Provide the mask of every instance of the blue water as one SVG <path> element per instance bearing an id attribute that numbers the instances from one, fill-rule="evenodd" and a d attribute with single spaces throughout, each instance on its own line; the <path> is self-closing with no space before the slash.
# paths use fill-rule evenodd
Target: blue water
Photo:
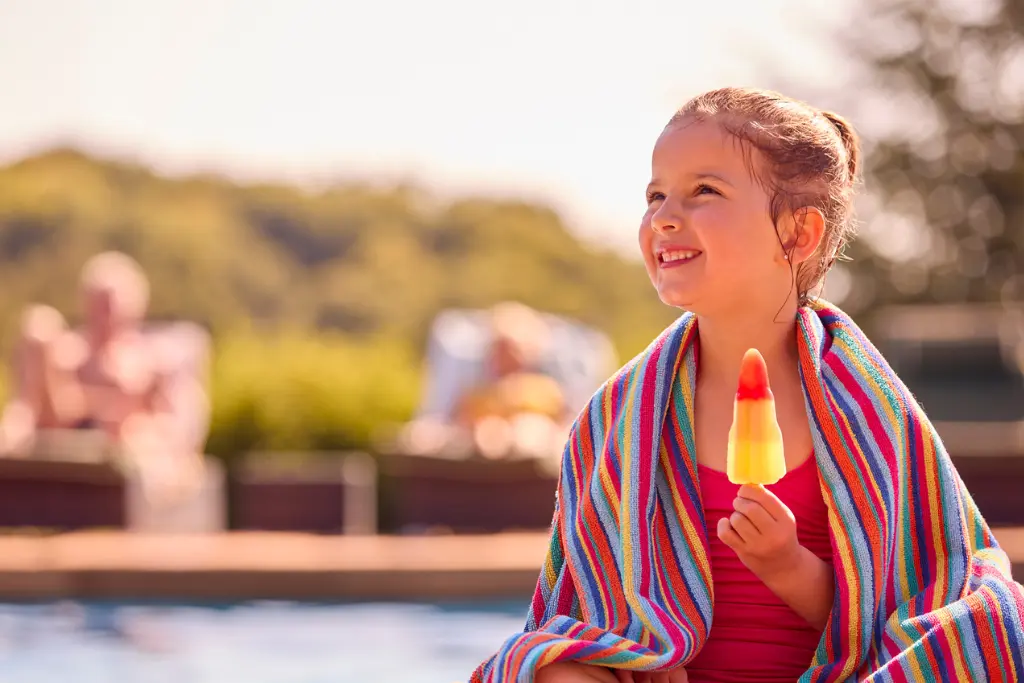
<path id="1" fill-rule="evenodd" d="M 526 604 L 448 605 L 371 603 L 338 605 L 259 602 L 236 605 L 192 605 L 61 603 L 34 605 L 0 604 L 0 683 L 255 683 L 450 683 L 466 681 L 475 666 L 498 648 L 501 642 L 523 626 Z"/>

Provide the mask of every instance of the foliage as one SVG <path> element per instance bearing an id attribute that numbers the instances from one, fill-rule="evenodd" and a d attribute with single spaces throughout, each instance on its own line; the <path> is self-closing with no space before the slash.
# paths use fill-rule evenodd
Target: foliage
<path id="1" fill-rule="evenodd" d="M 207 445 L 208 453 L 224 456 L 253 451 L 291 452 L 364 448 L 390 426 L 407 420 L 419 399 L 419 367 L 411 350 L 393 342 L 354 343 L 338 335 L 283 334 L 268 338 L 246 335 L 231 335 L 218 343 L 212 375 L 212 385 L 215 389 L 210 439 Z"/>
<path id="2" fill-rule="evenodd" d="M 868 0 L 858 30 L 847 40 L 854 54 L 871 65 L 868 85 L 846 91 L 858 93 L 857 101 L 848 103 L 873 134 L 866 163 L 867 185 L 878 201 L 866 215 L 863 245 L 858 248 L 857 287 L 862 306 L 872 301 L 906 303 L 1024 301 L 1024 68 L 1024 4 L 1013 0 Z"/>
<path id="3" fill-rule="evenodd" d="M 362 445 L 376 426 L 408 416 L 418 397 L 419 358 L 431 321 L 443 307 L 481 307 L 513 298 L 543 310 L 569 315 L 608 332 L 622 358 L 638 353 L 676 314 L 658 301 L 640 264 L 580 239 L 548 207 L 468 196 L 443 205 L 418 188 L 348 184 L 315 191 L 284 185 L 239 185 L 219 177 L 164 178 L 139 165 L 93 158 L 73 150 L 58 148 L 0 169 L 0 264 L 2 352 L 9 353 L 21 308 L 31 300 L 55 305 L 73 321 L 77 318 L 76 286 L 80 268 L 90 255 L 114 247 L 137 257 L 151 279 L 153 318 L 198 320 L 212 331 L 217 347 L 213 381 L 214 414 L 210 448 L 223 454 L 252 447 L 293 448 Z"/>

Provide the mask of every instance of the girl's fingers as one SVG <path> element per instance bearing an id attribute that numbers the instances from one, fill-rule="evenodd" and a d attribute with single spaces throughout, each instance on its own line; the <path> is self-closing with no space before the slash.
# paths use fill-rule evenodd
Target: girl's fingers
<path id="1" fill-rule="evenodd" d="M 742 539 L 745 543 L 749 543 L 760 535 L 758 528 L 743 514 L 739 512 L 734 512 L 729 518 L 731 526 Z"/>
<path id="2" fill-rule="evenodd" d="M 717 530 L 720 540 L 735 551 L 744 547 L 744 541 L 731 525 L 729 518 L 723 518 L 719 520 Z"/>
<path id="3" fill-rule="evenodd" d="M 765 533 L 776 524 L 776 520 L 761 504 L 746 498 L 738 497 L 733 501 L 734 510 L 747 518 L 756 528 L 761 533 Z"/>
<path id="4" fill-rule="evenodd" d="M 738 490 L 737 497 L 748 500 L 761 506 L 766 512 L 770 516 L 777 521 L 782 521 L 788 519 L 793 519 L 793 514 L 789 508 L 773 493 L 762 486 L 744 485 Z"/>

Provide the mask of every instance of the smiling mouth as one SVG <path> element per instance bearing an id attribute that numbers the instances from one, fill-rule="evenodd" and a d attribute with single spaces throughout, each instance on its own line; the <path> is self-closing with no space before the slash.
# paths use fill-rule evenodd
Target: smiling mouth
<path id="1" fill-rule="evenodd" d="M 659 264 L 665 266 L 679 265 L 691 261 L 701 255 L 701 251 L 689 249 L 673 249 L 658 252 L 656 258 Z"/>

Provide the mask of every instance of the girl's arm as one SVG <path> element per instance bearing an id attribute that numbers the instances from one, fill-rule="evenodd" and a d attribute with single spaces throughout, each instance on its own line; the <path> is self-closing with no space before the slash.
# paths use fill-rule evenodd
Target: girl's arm
<path id="1" fill-rule="evenodd" d="M 833 568 L 799 543 L 793 513 L 774 494 L 760 486 L 743 485 L 739 490 L 738 497 L 734 503 L 735 512 L 728 518 L 721 519 L 718 524 L 718 534 L 722 541 L 734 550 L 742 562 L 771 590 L 797 613 L 815 627 L 823 629 L 827 624 L 833 603 L 835 582 Z"/>
<path id="2" fill-rule="evenodd" d="M 828 623 L 833 604 L 834 592 L 834 568 L 805 547 L 799 546 L 799 555 L 792 568 L 780 568 L 776 571 L 757 575 L 769 588 L 793 610 L 816 628 L 823 630 Z"/>

